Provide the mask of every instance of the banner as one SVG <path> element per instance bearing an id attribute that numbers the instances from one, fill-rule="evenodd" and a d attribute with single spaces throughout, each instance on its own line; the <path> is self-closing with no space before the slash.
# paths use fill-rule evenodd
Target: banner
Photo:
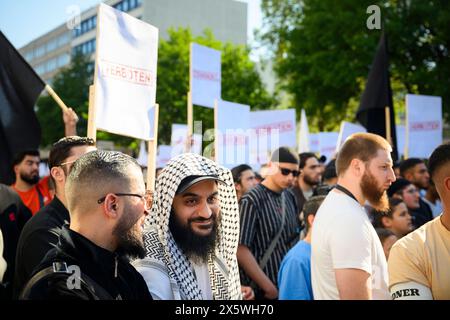
<path id="1" fill-rule="evenodd" d="M 342 121 L 338 138 L 336 146 L 336 153 L 338 152 L 340 147 L 351 134 L 362 132 L 367 132 L 365 128 L 362 126 L 358 124 L 350 123 L 351 122 Z"/>
<path id="2" fill-rule="evenodd" d="M 443 138 L 442 107 L 442 101 L 441 97 L 433 96 L 418 95 L 406 94 L 406 117 L 407 157 L 428 158 L 436 147 L 442 144 Z"/>
<path id="3" fill-rule="evenodd" d="M 187 125 L 181 124 L 172 124 L 171 147 L 172 148 L 171 153 L 171 157 L 174 157 L 187 151 L 188 127 Z M 202 154 L 202 134 L 193 134 L 193 143 L 191 153 Z"/>
<path id="4" fill-rule="evenodd" d="M 219 100 L 217 107 L 217 121 L 216 125 L 218 142 L 217 144 L 218 150 L 216 161 L 220 164 L 228 168 L 232 168 L 238 165 L 251 163 L 248 139 L 249 139 L 249 128 L 250 106 L 226 101 Z"/>
<path id="5" fill-rule="evenodd" d="M 153 138 L 154 126 L 154 106 L 156 102 L 157 55 L 158 49 L 158 29 L 140 20 L 106 5 L 100 3 L 97 20 L 97 37 L 96 66 L 94 82 L 95 92 L 96 124 L 97 128 L 113 133 L 138 138 L 145 141 Z"/>
<path id="6" fill-rule="evenodd" d="M 214 99 L 221 99 L 221 51 L 215 50 L 195 43 L 191 43 L 190 83 L 190 89 L 192 97 L 192 104 L 210 108 L 214 108 Z"/>

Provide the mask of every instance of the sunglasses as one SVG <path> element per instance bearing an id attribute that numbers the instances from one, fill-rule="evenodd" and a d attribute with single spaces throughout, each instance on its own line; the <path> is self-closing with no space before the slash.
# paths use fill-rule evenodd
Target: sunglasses
<path id="1" fill-rule="evenodd" d="M 150 191 L 148 189 L 144 195 L 128 193 L 111 193 L 114 194 L 114 195 L 119 197 L 122 196 L 129 196 L 136 197 L 140 198 L 144 200 L 144 205 L 146 210 L 150 210 L 152 206 L 153 197 L 153 193 Z M 97 200 L 97 203 L 100 204 L 105 201 L 106 197 L 106 196 L 103 197 Z"/>
<path id="2" fill-rule="evenodd" d="M 292 170 L 285 168 L 279 167 L 282 174 L 282 175 L 287 176 L 292 173 L 294 177 L 298 177 L 300 173 L 298 170 Z"/>

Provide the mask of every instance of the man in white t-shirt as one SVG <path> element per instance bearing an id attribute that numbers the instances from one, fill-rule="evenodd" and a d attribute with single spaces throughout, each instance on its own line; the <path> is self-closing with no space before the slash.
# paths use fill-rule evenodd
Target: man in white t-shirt
<path id="1" fill-rule="evenodd" d="M 384 211 L 388 210 L 388 200 L 386 191 L 395 178 L 392 166 L 393 164 L 390 153 L 392 149 L 388 142 L 380 136 L 368 133 L 358 133 L 349 137 L 340 149 L 336 162 L 338 180 L 336 188 L 330 192 L 317 212 L 312 233 L 312 256 L 311 260 L 312 284 L 314 298 L 318 300 L 327 299 L 389 299 L 387 265 L 386 260 L 381 243 L 363 207 L 367 200 L 377 210 Z"/>

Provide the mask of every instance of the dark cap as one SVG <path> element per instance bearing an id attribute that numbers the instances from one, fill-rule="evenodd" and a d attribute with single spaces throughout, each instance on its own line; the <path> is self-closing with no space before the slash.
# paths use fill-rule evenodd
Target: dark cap
<path id="1" fill-rule="evenodd" d="M 413 183 L 403 178 L 398 178 L 395 182 L 391 184 L 391 185 L 387 191 L 388 196 L 391 197 L 399 191 L 401 191 L 402 190 Z"/>
<path id="2" fill-rule="evenodd" d="M 217 176 L 211 175 L 202 175 L 204 176 L 197 175 L 193 175 L 187 177 L 182 180 L 176 192 L 176 194 L 178 194 L 182 193 L 195 184 L 206 180 L 214 180 L 223 184 L 227 184 L 222 180 L 220 180 Z"/>
<path id="3" fill-rule="evenodd" d="M 272 153 L 271 161 L 274 162 L 286 163 L 299 164 L 299 158 L 297 154 L 287 147 L 281 147 L 277 149 Z"/>

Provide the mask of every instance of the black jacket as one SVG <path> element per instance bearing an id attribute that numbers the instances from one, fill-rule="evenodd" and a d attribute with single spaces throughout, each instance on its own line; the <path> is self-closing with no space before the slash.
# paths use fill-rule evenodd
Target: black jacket
<path id="1" fill-rule="evenodd" d="M 15 298 L 17 298 L 21 290 L 30 277 L 33 270 L 37 267 L 48 252 L 58 243 L 59 234 L 63 225 L 69 224 L 70 220 L 69 212 L 61 201 L 55 196 L 51 202 L 36 213 L 25 225 L 20 236 L 17 247 L 16 262 L 13 293 Z"/>
<path id="2" fill-rule="evenodd" d="M 98 246 L 80 234 L 71 230 L 65 225 L 61 230 L 58 245 L 48 253 L 40 265 L 34 270 L 33 275 L 57 262 L 61 264 L 65 262 L 69 268 L 75 267 L 79 268 L 82 279 L 86 279 L 85 275 L 94 281 L 96 285 L 102 288 L 112 299 L 121 300 L 150 300 L 152 299 L 144 279 L 128 261 L 125 257 L 109 251 Z M 70 274 L 53 273 L 43 281 L 38 282 L 30 289 L 27 298 L 33 300 L 56 299 L 94 300 L 93 292 L 83 285 L 73 288 L 69 288 L 68 283 L 74 284 L 72 276 L 77 274 L 73 272 Z M 101 295 L 97 295 L 102 300 Z"/>
<path id="3" fill-rule="evenodd" d="M 4 244 L 4 249 L 3 256 L 7 263 L 7 268 L 3 280 L 3 284 L 0 284 L 0 300 L 7 299 L 11 299 L 15 266 L 16 252 L 20 235 L 25 224 L 32 216 L 31 212 L 22 202 L 18 194 L 8 186 L 0 184 L 0 228 L 2 232 Z"/>
<path id="4" fill-rule="evenodd" d="M 432 220 L 433 216 L 432 211 L 429 205 L 422 200 L 422 198 L 419 198 L 419 203 L 420 207 L 416 209 L 408 209 L 412 217 L 412 223 L 415 229 L 419 228 L 420 227 L 424 224 Z"/>

